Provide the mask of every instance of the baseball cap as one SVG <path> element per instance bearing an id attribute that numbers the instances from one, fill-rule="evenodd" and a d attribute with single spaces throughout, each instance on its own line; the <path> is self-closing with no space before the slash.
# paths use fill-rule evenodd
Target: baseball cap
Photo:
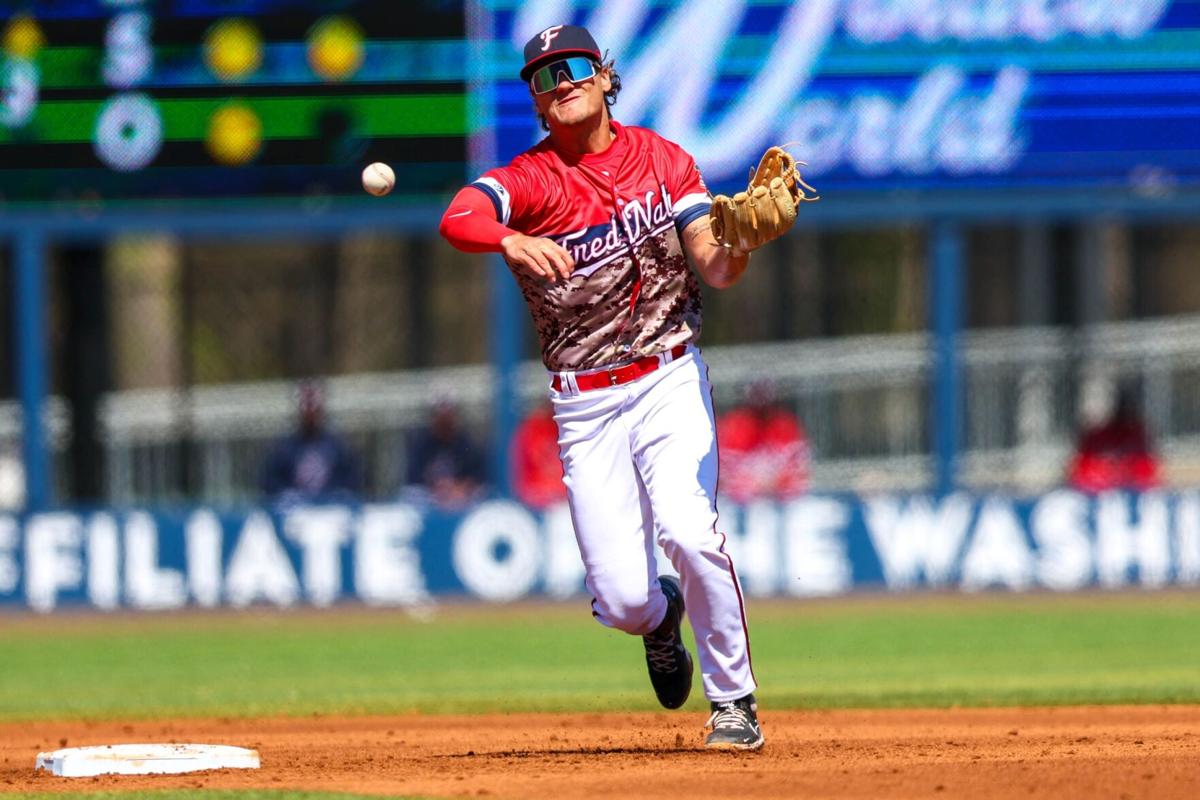
<path id="1" fill-rule="evenodd" d="M 521 80 L 528 81 L 536 67 L 555 59 L 575 55 L 585 55 L 599 61 L 601 57 L 599 48 L 591 34 L 583 27 L 568 25 L 556 25 L 545 29 L 532 37 L 524 46 L 524 56 L 525 64 L 520 73 Z"/>

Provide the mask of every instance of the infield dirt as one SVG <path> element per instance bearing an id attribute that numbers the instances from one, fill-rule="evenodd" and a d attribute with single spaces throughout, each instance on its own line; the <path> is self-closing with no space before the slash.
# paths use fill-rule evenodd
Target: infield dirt
<path id="1" fill-rule="evenodd" d="M 758 754 L 711 753 L 701 749 L 703 717 L 690 712 L 654 714 L 518 714 L 458 716 L 333 717 L 183 720 L 148 722 L 42 722 L 0 725 L 0 793 L 121 791 L 154 788 L 273 788 L 442 797 L 570 798 L 784 798 L 788 797 L 1155 798 L 1200 798 L 1200 706 L 1102 706 L 988 709 L 761 712 L 768 745 Z M 258 748 L 263 768 L 176 776 L 63 779 L 33 772 L 35 753 L 64 746 L 150 741 L 223 743 Z"/>

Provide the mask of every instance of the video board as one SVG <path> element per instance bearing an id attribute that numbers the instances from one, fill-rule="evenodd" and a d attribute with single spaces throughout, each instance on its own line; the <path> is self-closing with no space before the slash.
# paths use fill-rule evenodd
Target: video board
<path id="1" fill-rule="evenodd" d="M 7 205 L 128 201 L 361 197 L 360 166 L 375 160 L 390 162 L 401 177 L 393 200 L 452 190 L 463 182 L 467 109 L 463 71 L 464 29 L 461 3 L 438 0 L 406 0 L 401 14 L 393 0 L 153 0 L 62 0 L 34 3 L 0 0 L 0 201 Z"/>
<path id="2" fill-rule="evenodd" d="M 809 166 L 805 173 L 822 193 L 1014 189 L 1038 191 L 1106 187 L 1157 197 L 1198 185 L 1200 171 L 1200 2 L 1196 0 L 987 0 L 690 0 L 684 3 L 623 0 L 487 0 L 494 34 L 497 160 L 508 159 L 543 135 L 533 118 L 528 88 L 517 79 L 523 42 L 546 27 L 563 22 L 585 25 L 614 60 L 624 83 L 613 114 L 623 123 L 648 125 L 693 153 L 713 190 L 737 189 L 766 146 L 786 142 Z"/>

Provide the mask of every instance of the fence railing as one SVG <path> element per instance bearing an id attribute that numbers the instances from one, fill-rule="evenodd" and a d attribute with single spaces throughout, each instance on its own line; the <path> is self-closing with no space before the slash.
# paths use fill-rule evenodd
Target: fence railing
<path id="1" fill-rule="evenodd" d="M 1169 481 L 1178 485 L 1200 483 L 1200 315 L 1159 320 L 1113 323 L 1082 329 L 1033 328 L 970 332 L 963 337 L 964 392 L 962 483 L 971 488 L 1036 492 L 1059 483 L 1081 419 L 1099 416 L 1117 384 L 1136 386 L 1149 428 L 1163 453 Z M 932 478 L 928 411 L 931 352 L 927 335 L 905 334 L 706 348 L 705 356 L 712 369 L 718 413 L 738 401 L 749 386 L 767 380 L 804 422 L 813 454 L 812 483 L 818 489 L 871 491 L 927 488 Z M 107 474 L 107 500 L 116 504 L 200 500 L 216 503 L 239 503 L 255 499 L 258 467 L 272 442 L 294 424 L 294 384 L 276 382 L 119 392 L 106 395 L 99 412 Z M 405 444 L 408 433 L 423 422 L 434 401 L 451 398 L 481 435 L 488 427 L 493 382 L 487 365 L 331 377 L 326 384 L 330 419 L 364 457 L 369 495 L 383 499 L 397 495 L 405 473 Z M 48 419 L 56 462 L 64 460 L 72 431 L 69 409 L 60 398 L 50 399 Z M 0 452 L 19 453 L 20 409 L 12 402 L 0 404 Z M 523 363 L 518 381 L 523 402 L 532 407 L 545 392 L 545 374 L 539 363 Z"/>

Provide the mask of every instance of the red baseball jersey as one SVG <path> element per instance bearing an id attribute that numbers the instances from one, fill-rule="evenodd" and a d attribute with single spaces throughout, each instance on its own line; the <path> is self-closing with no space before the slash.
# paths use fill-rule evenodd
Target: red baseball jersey
<path id="1" fill-rule="evenodd" d="M 491 198 L 499 222 L 526 235 L 551 238 L 569 251 L 577 264 L 570 279 L 552 283 L 521 271 L 514 271 L 539 335 L 544 363 L 552 371 L 585 370 L 619 363 L 664 351 L 697 338 L 701 324 L 701 296 L 697 281 L 684 254 L 679 235 L 687 224 L 708 213 L 712 200 L 692 156 L 650 130 L 612 123 L 615 139 L 605 152 L 572 157 L 556 152 L 548 138 L 516 158 L 507 166 L 491 170 L 471 185 Z"/>

